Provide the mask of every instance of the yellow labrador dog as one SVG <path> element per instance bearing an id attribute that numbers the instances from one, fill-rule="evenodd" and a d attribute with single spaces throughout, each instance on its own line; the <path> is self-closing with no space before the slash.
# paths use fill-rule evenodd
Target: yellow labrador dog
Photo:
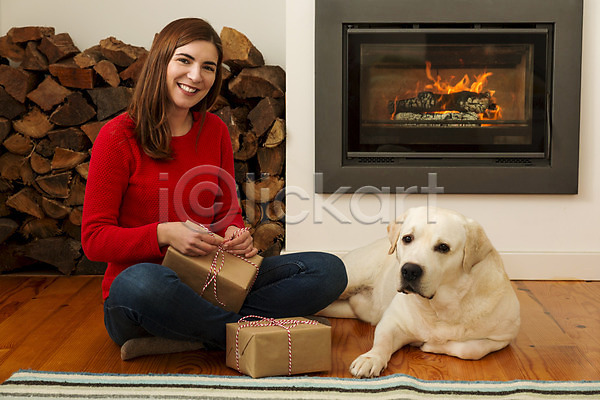
<path id="1" fill-rule="evenodd" d="M 388 237 L 348 253 L 344 258 L 349 280 L 346 290 L 337 301 L 318 314 L 323 316 L 360 319 L 376 326 L 372 350 L 360 356 L 351 364 L 350 371 L 356 377 L 377 377 L 385 368 L 393 353 L 407 344 L 420 347 L 423 351 L 450 355 L 465 359 L 478 359 L 509 344 L 517 334 L 520 326 L 520 305 L 504 269 L 501 258 L 478 223 L 455 212 L 445 209 L 421 207 L 410 209 L 397 221 L 388 225 Z"/>

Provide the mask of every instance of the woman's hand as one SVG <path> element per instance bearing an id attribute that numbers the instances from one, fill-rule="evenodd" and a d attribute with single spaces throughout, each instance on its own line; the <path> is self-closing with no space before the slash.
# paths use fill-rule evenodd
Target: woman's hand
<path id="1" fill-rule="evenodd" d="M 248 230 L 239 228 L 235 226 L 229 226 L 226 231 L 223 246 L 224 249 L 233 254 L 241 255 L 247 258 L 249 258 L 257 254 L 258 250 L 253 245 L 253 239 Z"/>
<path id="2" fill-rule="evenodd" d="M 187 256 L 202 256 L 216 250 L 223 242 L 220 238 L 209 233 L 200 230 L 194 229 L 191 226 L 181 222 L 167 222 L 158 224 L 157 230 L 158 242 L 160 247 L 170 245 L 181 253 Z"/>

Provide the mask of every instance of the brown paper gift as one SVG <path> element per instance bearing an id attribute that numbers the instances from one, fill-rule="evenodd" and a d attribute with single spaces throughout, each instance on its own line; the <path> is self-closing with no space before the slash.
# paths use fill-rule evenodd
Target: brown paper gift
<path id="1" fill-rule="evenodd" d="M 233 255 L 221 249 L 204 256 L 192 257 L 184 255 L 173 248 L 169 247 L 161 265 L 169 267 L 176 272 L 181 281 L 186 284 L 208 301 L 228 311 L 238 312 L 255 280 L 258 268 L 263 258 L 257 255 L 247 259 Z M 224 261 L 221 267 L 224 256 Z"/>
<path id="2" fill-rule="evenodd" d="M 256 321 L 243 321 L 227 324 L 226 329 L 226 365 L 254 378 L 270 376 L 289 375 L 331 370 L 331 327 L 308 319 L 300 318 L 264 319 Z"/>

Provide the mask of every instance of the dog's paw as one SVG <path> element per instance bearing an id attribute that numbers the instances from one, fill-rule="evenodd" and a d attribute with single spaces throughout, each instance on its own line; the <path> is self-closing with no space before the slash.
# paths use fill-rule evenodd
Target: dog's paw
<path id="1" fill-rule="evenodd" d="M 360 356 L 353 361 L 349 369 L 351 374 L 358 378 L 369 378 L 379 376 L 382 371 L 387 367 L 387 363 L 381 356 L 376 355 L 369 352 Z"/>

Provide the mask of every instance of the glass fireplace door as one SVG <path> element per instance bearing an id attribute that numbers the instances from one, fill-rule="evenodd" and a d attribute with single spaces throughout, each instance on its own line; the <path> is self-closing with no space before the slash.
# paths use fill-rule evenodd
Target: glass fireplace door
<path id="1" fill-rule="evenodd" d="M 525 159 L 548 158 L 548 131 L 549 77 L 550 27 L 512 28 L 431 29 L 425 28 L 395 29 L 347 25 L 346 30 L 346 58 L 344 97 L 344 135 L 347 158 L 361 157 L 426 158 L 471 158 L 477 160 L 521 157 Z"/>

